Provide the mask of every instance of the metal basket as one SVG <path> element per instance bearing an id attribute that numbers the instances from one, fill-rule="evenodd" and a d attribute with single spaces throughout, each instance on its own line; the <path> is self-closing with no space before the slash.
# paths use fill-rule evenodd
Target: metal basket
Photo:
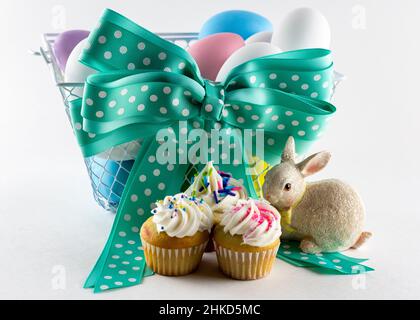
<path id="1" fill-rule="evenodd" d="M 84 159 L 91 182 L 94 198 L 99 205 L 108 211 L 116 212 L 129 175 L 134 163 L 133 144 L 141 144 L 141 141 L 133 141 L 133 142 L 115 147 L 102 154 L 90 157 Z M 55 33 L 48 33 L 43 35 L 43 44 L 38 51 L 32 53 L 38 56 L 42 56 L 52 72 L 56 85 L 61 93 L 67 115 L 70 122 L 69 105 L 70 101 L 80 98 L 75 91 L 78 88 L 84 87 L 84 83 L 66 83 L 64 80 L 64 75 L 58 65 L 53 49 L 54 44 L 59 34 Z M 198 33 L 160 33 L 161 37 L 178 45 L 185 49 L 198 39 Z M 265 174 L 270 168 L 267 164 L 261 161 L 256 161 L 250 165 L 254 169 L 252 174 L 256 190 L 260 195 L 262 188 L 263 178 Z M 191 181 L 191 177 L 199 171 L 193 165 L 186 174 L 183 184 L 185 186 Z M 335 83 L 333 88 L 334 92 L 338 84 L 345 79 L 343 75 L 336 73 Z M 126 160 L 120 161 L 116 161 L 112 156 L 116 153 Z"/>

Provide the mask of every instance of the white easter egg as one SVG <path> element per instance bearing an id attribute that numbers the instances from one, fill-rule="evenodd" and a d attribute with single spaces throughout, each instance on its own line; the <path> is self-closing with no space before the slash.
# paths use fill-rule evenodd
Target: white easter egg
<path id="1" fill-rule="evenodd" d="M 306 7 L 294 10 L 287 15 L 274 30 L 271 43 L 285 51 L 314 48 L 320 48 L 329 49 L 331 41 L 331 30 L 328 22 L 321 12 L 315 9 Z"/>
<path id="2" fill-rule="evenodd" d="M 232 55 L 229 58 L 224 64 L 218 74 L 216 81 L 219 82 L 224 82 L 231 70 L 240 65 L 244 63 L 253 59 L 265 56 L 276 54 L 282 52 L 279 48 L 269 43 L 259 42 L 255 43 L 252 43 L 243 47 L 238 50 Z"/>
<path id="3" fill-rule="evenodd" d="M 84 84 L 88 76 L 98 73 L 97 71 L 79 62 L 80 55 L 82 54 L 83 50 L 87 48 L 89 40 L 85 39 L 76 46 L 70 55 L 67 63 L 64 76 L 65 76 L 65 82 L 70 83 L 77 83 Z M 100 158 L 115 161 L 126 161 L 135 159 L 141 147 L 141 140 L 137 140 L 117 146 L 95 156 Z M 83 87 L 77 87 L 71 93 L 81 98 L 83 95 Z"/>
<path id="4" fill-rule="evenodd" d="M 67 62 L 64 74 L 64 79 L 66 83 L 84 83 L 87 77 L 90 75 L 97 73 L 97 71 L 93 69 L 88 67 L 80 62 L 79 63 L 79 58 L 82 52 L 88 45 L 88 41 L 89 40 L 85 39 L 78 44 L 73 50 L 70 55 Z M 73 94 L 79 97 L 83 97 L 83 87 L 78 87 L 73 90 L 72 94 Z"/>
<path id="5" fill-rule="evenodd" d="M 142 140 L 138 140 L 130 142 L 115 147 L 111 149 L 97 155 L 95 156 L 104 159 L 108 159 L 114 161 L 125 161 L 132 160 L 136 159 L 142 144 Z"/>
<path id="6" fill-rule="evenodd" d="M 267 43 L 271 43 L 273 32 L 271 31 L 265 31 L 263 32 L 262 32 L 255 34 L 246 40 L 245 43 L 248 44 L 262 42 Z"/>

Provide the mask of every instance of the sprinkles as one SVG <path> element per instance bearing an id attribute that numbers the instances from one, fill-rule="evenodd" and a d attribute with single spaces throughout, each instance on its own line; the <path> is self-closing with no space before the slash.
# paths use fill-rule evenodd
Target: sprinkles
<path id="1" fill-rule="evenodd" d="M 220 171 L 218 172 L 220 176 L 230 178 L 232 178 L 232 175 L 228 173 L 222 172 L 224 171 Z"/>
<path id="2" fill-rule="evenodd" d="M 219 204 L 219 199 L 218 199 L 216 191 L 213 191 L 213 194 L 216 204 Z"/>
<path id="3" fill-rule="evenodd" d="M 181 194 L 179 199 L 178 200 L 176 196 L 172 197 L 168 197 L 163 201 L 161 200 L 156 202 L 158 209 L 155 209 L 151 211 L 153 215 L 156 215 L 158 212 L 159 207 L 160 208 L 164 207 L 166 205 L 168 209 L 173 211 L 172 216 L 171 214 L 171 219 L 173 219 L 178 216 L 178 212 L 181 211 L 186 212 L 186 207 L 182 204 L 177 202 L 180 200 L 192 201 L 193 202 L 197 205 L 203 204 L 205 200 L 199 199 L 198 200 L 195 196 L 189 197 L 189 196 L 185 194 Z"/>
<path id="4" fill-rule="evenodd" d="M 238 186 L 229 185 L 232 178 L 232 175 L 228 173 L 221 171 L 216 172 L 222 178 L 217 180 L 217 184 L 218 190 L 212 192 L 216 204 L 220 203 L 221 199 L 219 197 L 223 198 L 227 196 L 236 196 L 235 192 L 242 190 L 242 187 Z M 198 190 L 199 193 L 207 192 L 210 185 L 210 177 L 213 172 L 213 168 L 211 168 L 207 171 L 205 171 L 201 174 L 201 178 L 198 182 L 200 186 Z M 198 175 L 196 173 L 191 181 L 192 185 L 197 179 Z M 194 198 L 198 196 L 196 189 L 192 193 Z"/>

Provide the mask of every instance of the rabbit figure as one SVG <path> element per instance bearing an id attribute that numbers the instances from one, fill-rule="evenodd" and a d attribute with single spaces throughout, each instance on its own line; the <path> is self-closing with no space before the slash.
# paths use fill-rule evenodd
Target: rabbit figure
<path id="1" fill-rule="evenodd" d="M 320 152 L 309 157 L 300 163 L 295 164 L 295 143 L 293 137 L 289 137 L 282 155 L 281 163 L 271 169 L 266 175 L 263 190 L 265 199 L 278 209 L 282 216 L 283 233 L 282 238 L 288 240 L 300 240 L 300 247 L 303 252 L 307 253 L 336 252 L 359 247 L 373 234 L 369 232 L 363 232 L 365 213 L 364 204 L 355 190 L 340 180 L 331 179 L 312 183 L 306 183 L 305 178 L 323 169 L 332 157 L 329 152 Z"/>

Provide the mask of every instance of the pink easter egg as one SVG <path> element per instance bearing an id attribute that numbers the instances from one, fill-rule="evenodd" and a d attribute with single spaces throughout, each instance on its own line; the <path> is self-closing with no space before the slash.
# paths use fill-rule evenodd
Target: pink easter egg
<path id="1" fill-rule="evenodd" d="M 188 49 L 188 51 L 196 61 L 200 69 L 200 71 L 203 77 L 210 80 L 215 81 L 219 71 L 229 57 L 237 50 L 245 46 L 245 42 L 239 35 L 231 33 L 221 33 L 217 34 L 211 35 L 196 42 Z"/>

